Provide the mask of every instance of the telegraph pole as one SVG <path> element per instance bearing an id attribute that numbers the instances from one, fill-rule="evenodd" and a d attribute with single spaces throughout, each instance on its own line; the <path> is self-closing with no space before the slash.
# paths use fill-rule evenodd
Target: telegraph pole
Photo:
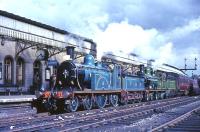
<path id="1" fill-rule="evenodd" d="M 187 58 L 184 59 L 185 63 L 185 67 L 182 69 L 179 70 L 185 71 L 190 70 L 194 71 L 192 70 L 197 70 L 197 65 L 196 61 L 197 63 L 197 59 L 196 56 L 194 60 L 195 62 L 194 68 L 187 68 Z"/>

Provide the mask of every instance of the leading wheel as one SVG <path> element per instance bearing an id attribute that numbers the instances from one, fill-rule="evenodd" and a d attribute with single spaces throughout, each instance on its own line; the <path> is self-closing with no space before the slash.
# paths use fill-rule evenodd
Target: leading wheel
<path id="1" fill-rule="evenodd" d="M 74 112 L 77 111 L 79 105 L 79 101 L 77 97 L 75 97 L 71 99 L 68 105 L 68 109 L 70 112 Z"/>
<path id="2" fill-rule="evenodd" d="M 83 99 L 83 103 L 84 109 L 89 110 L 91 110 L 92 109 L 93 101 L 91 96 L 87 96 Z"/>
<path id="3" fill-rule="evenodd" d="M 104 108 L 107 102 L 107 96 L 105 95 L 97 95 L 96 98 L 96 103 L 98 108 Z"/>
<path id="4" fill-rule="evenodd" d="M 36 107 L 37 111 L 37 113 L 45 112 L 46 110 L 43 103 L 42 102 L 37 100 L 38 101 L 33 102 L 34 104 L 35 102 L 34 107 Z"/>
<path id="5" fill-rule="evenodd" d="M 44 106 L 45 110 L 49 112 L 52 111 L 52 100 L 48 98 L 46 102 L 45 101 Z"/>
<path id="6" fill-rule="evenodd" d="M 113 107 L 119 106 L 118 105 L 119 98 L 118 95 L 110 95 L 110 102 Z"/>

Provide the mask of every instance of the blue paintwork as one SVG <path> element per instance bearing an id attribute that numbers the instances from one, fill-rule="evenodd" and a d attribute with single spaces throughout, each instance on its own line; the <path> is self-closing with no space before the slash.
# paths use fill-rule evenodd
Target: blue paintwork
<path id="1" fill-rule="evenodd" d="M 123 89 L 126 90 L 144 90 L 145 89 L 144 82 L 144 78 L 143 77 L 133 76 L 127 76 L 123 77 Z"/>
<path id="2" fill-rule="evenodd" d="M 57 60 L 48 60 L 47 63 L 48 66 L 58 66 L 59 64 Z"/>
<path id="3" fill-rule="evenodd" d="M 79 74 L 85 75 L 84 76 L 84 81 L 91 81 L 92 75 L 92 74 L 96 73 L 97 74 L 102 74 L 106 72 L 108 72 L 108 71 L 104 66 L 103 68 L 101 64 L 96 65 L 98 66 L 94 65 L 86 65 L 82 64 L 84 65 L 80 65 L 78 66 L 83 68 L 79 69 Z"/>
<path id="4" fill-rule="evenodd" d="M 85 66 L 84 71 L 83 71 L 85 76 L 84 81 L 91 81 L 91 89 L 94 90 L 118 90 L 122 89 L 127 90 L 144 90 L 144 79 L 143 77 L 133 76 L 126 76 L 122 78 L 121 71 L 121 66 L 119 65 L 114 65 L 113 71 L 106 70 L 108 69 L 100 64 L 95 65 L 97 66 L 89 66 L 91 67 Z"/>
<path id="5" fill-rule="evenodd" d="M 93 56 L 89 54 L 87 54 L 84 58 L 84 65 L 94 66 L 95 64 L 95 60 Z"/>
<path id="6" fill-rule="evenodd" d="M 79 71 L 79 74 L 82 74 L 84 77 L 84 82 L 89 82 L 86 84 L 90 84 L 92 90 L 118 90 L 122 89 L 127 90 L 143 90 L 145 89 L 144 82 L 145 84 L 144 78 L 142 75 L 138 76 L 133 76 L 123 75 L 123 78 L 122 75 L 121 66 L 116 64 L 115 63 L 114 67 L 112 71 L 109 70 L 107 65 L 103 64 L 103 66 L 100 62 L 96 63 L 95 62 L 94 57 L 91 55 L 86 55 L 84 59 L 84 63 L 78 66 L 80 67 Z"/>
<path id="7" fill-rule="evenodd" d="M 121 89 L 121 67 L 119 65 L 115 65 L 114 68 L 113 72 L 112 73 L 112 90 L 117 90 Z"/>
<path id="8" fill-rule="evenodd" d="M 95 73 L 92 74 L 91 86 L 92 90 L 112 90 L 111 81 L 111 73 L 109 72 L 101 72 L 101 74 Z"/>
<path id="9" fill-rule="evenodd" d="M 96 72 L 98 71 L 92 73 L 91 86 L 92 90 L 120 90 L 121 88 L 121 67 L 119 65 L 115 65 L 114 68 L 113 72 L 109 71 L 100 71 Z"/>
<path id="10" fill-rule="evenodd" d="M 88 56 L 87 54 L 84 58 L 84 63 L 82 64 L 76 64 L 79 68 L 79 74 L 85 75 L 84 76 L 84 80 L 85 82 L 90 81 L 91 81 L 92 75 L 92 74 L 96 73 L 97 74 L 102 74 L 102 72 L 105 73 L 103 72 L 108 71 L 107 68 L 103 67 L 101 63 L 99 62 L 95 63 L 95 60 L 93 56 L 88 54 Z"/>

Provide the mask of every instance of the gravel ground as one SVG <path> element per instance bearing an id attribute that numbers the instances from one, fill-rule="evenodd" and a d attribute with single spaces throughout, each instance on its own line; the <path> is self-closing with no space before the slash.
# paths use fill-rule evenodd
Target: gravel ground
<path id="1" fill-rule="evenodd" d="M 13 107 L 15 108 L 4 109 L 0 109 L 0 120 L 2 118 L 14 116 L 23 114 L 28 113 L 36 113 L 36 110 L 31 108 L 32 107 L 17 108 Z"/>
<path id="2" fill-rule="evenodd" d="M 177 117 L 184 114 L 193 109 L 199 106 L 200 106 L 200 101 L 196 101 L 198 102 L 193 102 L 193 103 L 182 106 L 175 108 L 172 109 L 164 112 L 158 112 L 158 114 L 155 114 L 151 116 L 144 119 L 142 119 L 135 121 L 128 125 L 118 124 L 116 126 L 110 125 L 109 127 L 109 125 L 103 128 L 98 129 L 97 131 L 102 132 L 137 132 L 150 132 L 152 128 L 156 128 L 155 127 L 163 124 L 171 120 L 172 120 Z"/>
<path id="3" fill-rule="evenodd" d="M 122 122 L 114 124 L 109 125 L 109 124 L 102 127 L 91 129 L 89 131 L 109 132 L 123 132 L 121 131 L 128 132 L 144 132 L 151 131 L 151 129 L 155 127 L 165 123 L 197 107 L 200 106 L 200 101 L 198 101 L 182 106 L 166 111 L 158 111 L 157 114 L 155 114 L 151 116 L 149 116 L 144 119 L 139 119 L 135 121 Z M 2 118 L 16 116 L 16 115 L 19 116 L 23 114 L 29 114 L 27 113 L 33 114 L 31 113 L 36 113 L 36 111 L 35 109 L 31 109 L 31 107 L 21 107 L 23 108 L 13 109 L 0 109 L 0 119 Z M 58 116 L 53 119 L 54 120 L 65 120 L 64 118 L 58 115 Z M 70 115 L 70 117 L 64 117 L 67 118 L 74 118 L 74 116 Z M 15 126 L 10 126 L 11 131 Z M 88 114 L 88 115 L 93 113 L 85 113 Z M 43 122 L 44 124 L 47 122 Z"/>

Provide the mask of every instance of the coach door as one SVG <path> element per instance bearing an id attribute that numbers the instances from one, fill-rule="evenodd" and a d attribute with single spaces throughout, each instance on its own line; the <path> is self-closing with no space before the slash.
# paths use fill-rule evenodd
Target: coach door
<path id="1" fill-rule="evenodd" d="M 32 91 L 38 90 L 40 87 L 42 83 L 42 66 L 41 62 L 36 60 L 33 64 L 33 84 L 34 90 Z"/>

